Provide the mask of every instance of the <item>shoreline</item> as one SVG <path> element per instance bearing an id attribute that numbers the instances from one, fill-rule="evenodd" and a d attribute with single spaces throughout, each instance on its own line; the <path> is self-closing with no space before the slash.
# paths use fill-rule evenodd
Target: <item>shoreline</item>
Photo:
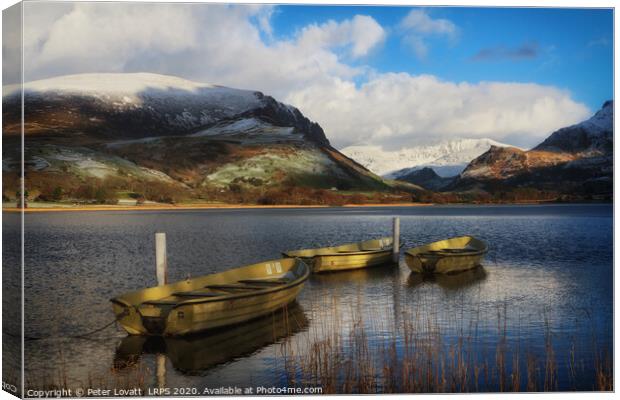
<path id="1" fill-rule="evenodd" d="M 422 207 L 435 205 L 435 203 L 393 203 L 379 204 L 371 203 L 369 204 L 347 204 L 339 206 L 327 205 L 262 205 L 240 204 L 205 204 L 155 205 L 138 206 L 130 205 L 118 205 L 74 206 L 60 207 L 56 206 L 44 207 L 31 207 L 23 209 L 19 208 L 9 208 L 3 207 L 2 212 L 19 213 L 23 211 L 27 213 L 54 212 L 71 212 L 94 211 L 171 211 L 176 210 L 181 211 L 185 210 L 240 209 L 282 209 L 305 208 L 333 208 L 338 207 L 347 208 L 370 207 Z"/>
<path id="2" fill-rule="evenodd" d="M 579 202 L 571 203 L 546 201 L 543 200 L 539 201 L 528 201 L 505 203 L 377 203 L 330 205 L 266 205 L 244 204 L 204 204 L 206 203 L 172 205 L 168 204 L 146 205 L 89 205 L 71 206 L 73 205 L 61 206 L 53 205 L 42 207 L 33 206 L 22 210 L 26 213 L 57 212 L 109 211 L 174 211 L 209 210 L 232 210 L 255 209 L 294 209 L 303 208 L 307 209 L 322 208 L 361 208 L 384 207 L 425 207 L 441 205 L 455 206 L 464 205 L 490 206 L 503 205 L 533 205 L 566 204 L 607 204 L 607 202 Z M 21 213 L 22 209 L 15 207 L 3 207 L 1 211 L 11 213 Z"/>

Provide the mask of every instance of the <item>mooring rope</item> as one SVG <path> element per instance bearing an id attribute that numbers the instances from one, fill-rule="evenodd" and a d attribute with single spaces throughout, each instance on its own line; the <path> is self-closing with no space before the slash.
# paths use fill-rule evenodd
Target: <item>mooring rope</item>
<path id="1" fill-rule="evenodd" d="M 77 335 L 50 336 L 44 337 L 24 336 L 24 341 L 32 341 L 48 339 L 55 338 L 72 338 L 76 339 L 85 338 L 101 331 L 109 327 L 114 324 L 124 316 L 125 316 L 125 313 L 121 313 L 112 320 L 112 321 L 98 328 L 88 332 Z M 17 336 L 9 334 L 11 336 Z"/>
<path id="2" fill-rule="evenodd" d="M 99 328 L 83 334 L 79 335 L 69 336 L 72 338 L 83 338 L 94 334 L 103 330 L 116 323 L 119 319 L 120 318 L 116 318 L 107 324 Z"/>

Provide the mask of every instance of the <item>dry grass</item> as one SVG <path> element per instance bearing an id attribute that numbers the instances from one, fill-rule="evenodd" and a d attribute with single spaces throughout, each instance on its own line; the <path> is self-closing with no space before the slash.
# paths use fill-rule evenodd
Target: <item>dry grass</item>
<path id="1" fill-rule="evenodd" d="M 557 364 L 553 329 L 546 318 L 543 351 L 526 349 L 523 353 L 520 340 L 516 345 L 508 341 L 507 310 L 505 304 L 497 311 L 497 343 L 491 354 L 480 354 L 476 334 L 478 321 L 473 322 L 454 340 L 445 343 L 441 325 L 432 312 L 414 311 L 404 314 L 396 329 L 383 338 L 371 337 L 369 331 L 385 331 L 386 323 L 379 313 L 368 310 L 364 313 L 359 308 L 351 311 L 353 320 L 348 331 L 343 331 L 344 322 L 336 318 L 327 326 L 314 328 L 315 338 L 302 348 L 288 348 L 286 356 L 288 383 L 292 385 L 322 386 L 324 393 L 454 393 L 477 392 L 542 392 L 575 389 L 578 376 L 586 372 L 575 360 L 574 343 L 571 348 L 566 368 L 560 369 Z M 607 349 L 596 353 L 595 362 L 595 379 L 587 390 L 602 391 L 613 391 L 613 364 L 611 352 Z M 561 377 L 571 388 L 560 387 L 560 371 L 565 374 Z"/>
<path id="2" fill-rule="evenodd" d="M 440 320 L 438 306 L 428 299 L 420 299 L 422 304 L 396 316 L 365 305 L 360 293 L 357 301 L 344 307 L 335 296 L 320 296 L 314 301 L 321 302 L 312 308 L 318 311 L 301 340 L 286 339 L 275 345 L 275 374 L 280 377 L 283 372 L 289 387 L 321 387 L 324 394 L 425 393 L 508 392 L 543 392 L 565 390 L 613 391 L 613 361 L 610 349 L 597 347 L 594 338 L 590 345 L 572 340 L 566 353 L 558 356 L 554 328 L 544 310 L 542 346 L 509 338 L 511 323 L 507 301 L 498 306 L 492 321 L 481 321 L 476 312 L 470 321 L 459 315 L 450 321 Z M 152 371 L 140 360 L 128 361 L 126 365 L 115 365 L 105 374 L 89 374 L 85 382 L 70 378 L 65 364 L 64 351 L 61 347 L 58 355 L 59 365 L 50 376 L 30 376 L 25 388 L 48 389 L 71 388 L 145 388 L 155 384 Z M 592 363 L 576 359 L 580 345 L 587 349 L 594 348 L 593 369 L 585 366 Z M 284 323 L 291 334 L 300 330 L 293 328 L 300 323 L 286 312 L 272 318 L 284 318 Z M 495 325 L 494 339 L 479 337 L 479 325 L 490 323 Z M 591 387 L 584 387 L 583 376 L 588 372 L 592 377 Z M 456 329 L 457 335 L 452 337 L 448 331 Z M 275 324 L 282 322 L 274 320 L 274 343 L 276 337 Z M 561 367 L 558 363 L 558 359 L 565 359 Z"/>

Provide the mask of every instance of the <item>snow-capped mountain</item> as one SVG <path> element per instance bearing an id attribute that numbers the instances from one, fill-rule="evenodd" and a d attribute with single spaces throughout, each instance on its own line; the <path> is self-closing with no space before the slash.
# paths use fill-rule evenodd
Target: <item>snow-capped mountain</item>
<path id="1" fill-rule="evenodd" d="M 445 177 L 458 175 L 466 166 L 469 162 L 488 150 L 491 146 L 506 147 L 510 146 L 484 137 L 483 139 L 458 139 L 443 141 L 433 145 L 411 147 L 393 151 L 384 150 L 380 146 L 364 145 L 349 146 L 341 150 L 342 153 L 355 160 L 376 174 L 392 178 L 396 178 L 407 174 L 415 170 L 430 167 L 439 175 Z"/>
<path id="2" fill-rule="evenodd" d="M 307 118 L 298 110 L 258 91 L 236 89 L 189 81 L 181 78 L 147 73 L 104 73 L 71 75 L 24 83 L 24 99 L 25 166 L 29 173 L 30 193 L 41 193 L 41 198 L 52 198 L 54 192 L 69 199 L 83 198 L 94 192 L 88 188 L 106 185 L 117 191 L 135 190 L 147 198 L 168 198 L 180 195 L 185 198 L 220 199 L 224 201 L 289 201 L 297 189 L 351 189 L 387 191 L 391 189 L 385 182 L 332 147 L 320 126 Z M 3 86 L 3 170 L 18 183 L 21 137 L 21 86 Z"/>
<path id="3" fill-rule="evenodd" d="M 296 133 L 303 135 L 320 144 L 330 145 L 320 126 L 304 117 L 297 108 L 279 102 L 257 91 L 243 90 L 191 81 L 177 77 L 150 73 L 89 73 L 63 76 L 30 82 L 23 84 L 25 101 L 32 106 L 25 109 L 26 119 L 31 121 L 26 130 L 26 134 L 36 133 L 50 125 L 37 123 L 42 119 L 48 120 L 51 113 L 62 114 L 62 118 L 56 118 L 55 130 L 96 130 L 100 127 L 107 135 L 138 138 L 139 137 L 186 134 L 234 119 L 256 117 L 277 126 L 295 127 Z M 21 87 L 17 85 L 3 86 L 3 102 L 11 110 L 19 110 Z"/>
<path id="4" fill-rule="evenodd" d="M 543 150 L 576 153 L 588 153 L 592 155 L 607 153 L 613 151 L 613 101 L 610 100 L 604 103 L 601 109 L 596 112 L 590 119 L 574 125 L 560 129 L 552 134 L 544 141 L 539 145 L 534 148 L 534 150 Z"/>
<path id="5" fill-rule="evenodd" d="M 586 196 L 610 196 L 613 192 L 613 101 L 607 101 L 590 119 L 574 125 L 557 130 L 539 145 L 528 151 L 523 151 L 518 149 L 493 147 L 472 161 L 456 180 L 450 189 L 459 190 L 468 190 L 472 188 L 480 188 L 491 191 L 505 191 L 517 188 L 534 188 L 551 192 Z"/>

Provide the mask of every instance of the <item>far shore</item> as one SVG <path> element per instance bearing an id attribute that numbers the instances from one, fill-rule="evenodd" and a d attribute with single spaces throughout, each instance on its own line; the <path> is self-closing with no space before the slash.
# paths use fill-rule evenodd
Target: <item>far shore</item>
<path id="1" fill-rule="evenodd" d="M 411 202 L 403 203 L 375 203 L 332 205 L 305 205 L 301 204 L 289 205 L 268 205 L 246 204 L 200 203 L 162 204 L 161 203 L 142 205 L 77 205 L 54 203 L 42 203 L 32 204 L 22 210 L 27 213 L 54 212 L 108 211 L 161 211 L 182 210 L 253 209 L 283 209 L 304 208 L 308 209 L 315 208 L 351 208 L 374 207 L 425 207 L 439 205 L 477 205 L 481 206 L 500 205 L 530 205 L 553 204 L 584 204 L 584 202 L 559 202 L 552 200 L 525 200 L 521 201 L 499 203 L 501 202 L 475 203 L 415 203 Z M 4 202 L 2 212 L 20 213 L 22 209 Z M 597 203 L 607 203 L 605 202 L 594 202 Z"/>
<path id="2" fill-rule="evenodd" d="M 382 204 L 372 203 L 370 204 L 321 205 L 262 205 L 240 204 L 182 204 L 174 205 L 168 204 L 146 205 L 79 205 L 75 206 L 50 204 L 49 206 L 33 206 L 23 209 L 25 213 L 50 212 L 100 211 L 152 211 L 185 210 L 220 209 L 279 209 L 302 208 L 323 208 L 342 207 L 346 208 L 363 207 L 410 207 L 431 206 L 435 203 L 386 203 Z M 23 210 L 20 208 L 3 206 L 3 212 L 13 212 L 18 213 Z"/>

